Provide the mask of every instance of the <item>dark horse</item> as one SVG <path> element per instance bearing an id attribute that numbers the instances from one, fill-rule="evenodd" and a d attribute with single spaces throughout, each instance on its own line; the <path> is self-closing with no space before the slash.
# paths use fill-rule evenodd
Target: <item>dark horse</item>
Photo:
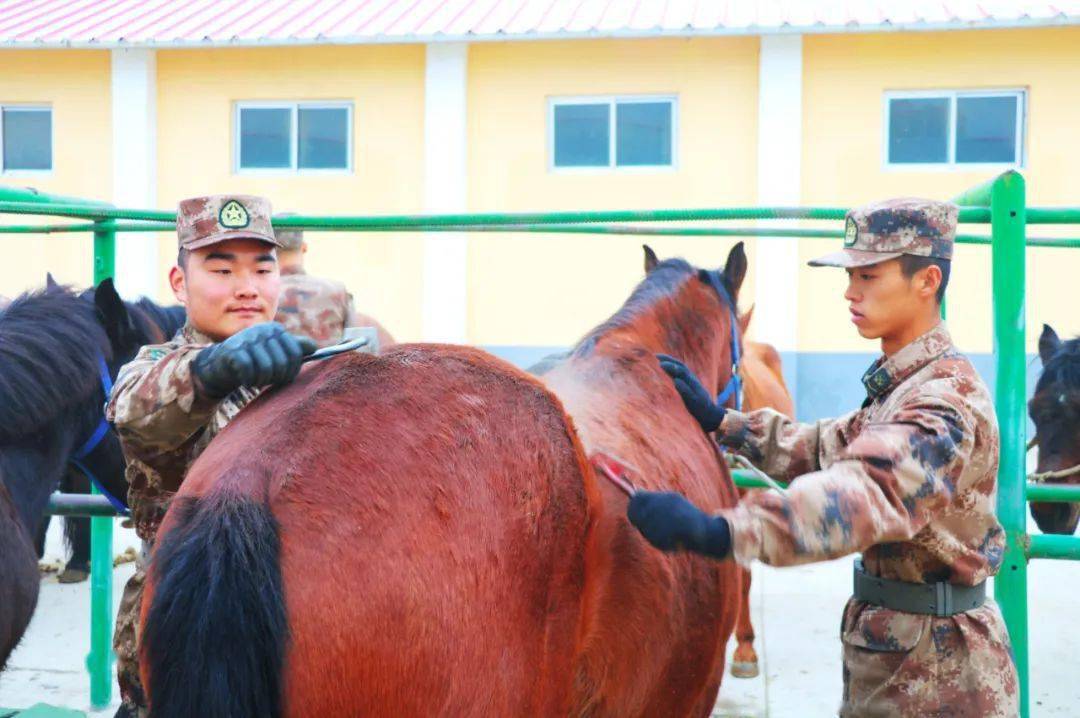
<path id="1" fill-rule="evenodd" d="M 1053 483 L 1080 483 L 1080 337 L 1063 342 L 1049 325 L 1045 325 L 1039 341 L 1039 352 L 1043 367 L 1033 396 L 1029 403 L 1029 414 L 1036 427 L 1036 436 L 1031 443 L 1038 447 L 1037 470 L 1032 480 Z M 1046 503 L 1034 502 L 1030 504 L 1032 516 L 1044 533 L 1073 534 L 1080 519 L 1080 503 Z"/>
<path id="2" fill-rule="evenodd" d="M 698 270 L 679 258 L 656 262 L 619 312 L 592 332 L 540 380 L 475 348 L 441 345 L 399 345 L 378 356 L 349 354 L 311 365 L 291 385 L 266 393 L 237 416 L 193 464 L 160 528 L 142 603 L 140 665 L 153 716 L 332 716 L 709 716 L 723 675 L 725 648 L 738 612 L 740 581 L 735 563 L 657 552 L 625 520 L 627 497 L 590 467 L 588 451 L 609 452 L 637 468 L 632 479 L 643 488 L 679 490 L 710 510 L 734 505 L 737 492 L 715 446 L 690 417 L 653 354 L 679 355 L 714 392 L 730 380 L 733 342 L 738 340 L 733 304 L 747 267 L 741 244 L 721 272 Z"/>
<path id="3" fill-rule="evenodd" d="M 92 436 L 102 420 L 104 397 L 101 362 L 112 378 L 143 344 L 160 339 L 165 332 L 156 322 L 162 315 L 149 308 L 152 302 L 124 303 L 109 279 L 96 288 L 81 295 L 52 283 L 43 290 L 22 295 L 0 314 L 0 666 L 4 663 L 25 630 L 37 601 L 39 582 L 34 538 L 42 525 L 48 498 L 68 472 L 71 456 Z M 123 457 L 115 434 L 109 430 L 83 462 L 115 496 L 126 498 Z"/>
<path id="4" fill-rule="evenodd" d="M 125 303 L 139 336 L 140 345 L 161 343 L 167 341 L 182 327 L 186 320 L 186 312 L 182 306 L 161 306 L 146 297 L 135 302 Z M 65 536 L 71 555 L 58 579 L 61 583 L 71 583 L 85 580 L 89 573 L 90 545 L 90 519 L 85 517 L 66 517 L 64 521 Z M 115 462 L 115 454 L 109 449 L 103 448 L 110 458 L 102 463 L 107 473 L 95 476 L 108 490 L 110 494 L 126 506 L 128 486 L 123 471 L 124 466 Z M 69 464 L 59 484 L 59 490 L 64 493 L 87 494 L 91 492 L 91 481 L 84 471 L 73 463 Z M 39 559 L 43 556 L 47 530 L 52 518 L 46 515 L 38 531 L 36 547 Z M 94 298 L 94 289 L 82 292 L 83 298 L 92 302 Z M 50 275 L 48 286 L 55 286 Z"/>

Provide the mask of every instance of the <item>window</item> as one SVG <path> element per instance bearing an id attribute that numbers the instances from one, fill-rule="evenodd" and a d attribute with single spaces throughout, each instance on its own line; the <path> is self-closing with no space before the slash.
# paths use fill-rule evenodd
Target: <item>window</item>
<path id="1" fill-rule="evenodd" d="M 577 98 L 552 100 L 549 118 L 550 165 L 555 168 L 669 167 L 673 165 L 676 105 L 675 98 L 633 97 L 629 98 Z"/>
<path id="2" fill-rule="evenodd" d="M 236 167 L 238 171 L 348 171 L 351 167 L 351 123 L 352 106 L 346 103 L 239 103 L 236 114 Z"/>
<path id="3" fill-rule="evenodd" d="M 52 111 L 49 107 L 12 105 L 0 107 L 0 144 L 2 144 L 2 160 L 4 172 L 19 171 L 50 171 L 52 167 Z"/>
<path id="4" fill-rule="evenodd" d="M 956 166 L 983 164 L 1023 165 L 1025 95 L 1024 91 L 934 91 L 913 93 L 887 93 L 885 97 L 885 161 L 887 166 L 899 167 L 925 165 Z"/>

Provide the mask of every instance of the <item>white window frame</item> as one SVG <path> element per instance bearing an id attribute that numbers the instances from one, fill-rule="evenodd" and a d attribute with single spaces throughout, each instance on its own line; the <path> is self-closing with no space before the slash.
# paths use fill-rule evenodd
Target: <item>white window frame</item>
<path id="1" fill-rule="evenodd" d="M 305 175 L 348 175 L 353 173 L 354 163 L 354 142 L 353 103 L 349 101 L 240 101 L 235 103 L 233 118 L 233 170 L 235 174 L 243 175 L 282 176 Z M 290 168 L 246 168 L 241 166 L 241 111 L 245 109 L 273 109 L 290 110 L 291 124 L 290 141 Z M 302 168 L 298 167 L 299 141 L 299 130 L 298 115 L 300 109 L 345 109 L 347 113 L 347 166 L 343 168 Z"/>
<path id="2" fill-rule="evenodd" d="M 998 89 L 895 91 L 886 91 L 883 95 L 882 108 L 884 129 L 881 147 L 883 168 L 890 171 L 973 171 L 1021 169 L 1026 165 L 1027 109 L 1027 88 Z M 956 161 L 956 141 L 957 99 L 962 98 L 980 98 L 985 97 L 1017 97 L 1015 161 L 1010 163 L 990 162 L 969 163 Z M 893 163 L 889 161 L 889 143 L 891 132 L 891 101 L 897 99 L 948 99 L 947 142 L 947 158 L 946 162 L 921 163 Z"/>
<path id="3" fill-rule="evenodd" d="M 629 173 L 652 172 L 670 172 L 678 169 L 679 104 L 677 95 L 670 94 L 652 95 L 557 96 L 548 98 L 547 125 L 548 171 L 559 173 L 588 173 L 611 172 Z M 659 165 L 617 165 L 616 149 L 617 145 L 616 130 L 617 125 L 616 108 L 618 104 L 651 103 L 668 102 L 671 106 L 671 163 Z M 575 105 L 595 105 L 607 104 L 609 108 L 609 163 L 605 166 L 556 166 L 555 161 L 555 110 L 556 106 Z"/>
<path id="4" fill-rule="evenodd" d="M 0 108 L 0 175 L 11 177 L 25 176 L 38 177 L 49 175 L 54 171 L 56 163 L 55 144 L 55 116 L 51 104 L 29 103 L 1 103 Z M 7 110 L 21 110 L 48 111 L 50 115 L 50 167 L 46 169 L 7 169 L 3 152 L 3 133 L 2 112 Z"/>

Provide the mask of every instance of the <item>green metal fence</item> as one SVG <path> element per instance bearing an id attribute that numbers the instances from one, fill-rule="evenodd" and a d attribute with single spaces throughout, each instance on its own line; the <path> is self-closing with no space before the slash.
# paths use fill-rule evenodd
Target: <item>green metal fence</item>
<path id="1" fill-rule="evenodd" d="M 1026 535 L 1026 501 L 1080 501 L 1080 487 L 1027 484 L 1025 469 L 1026 431 L 1025 316 L 1025 251 L 1028 246 L 1080 248 L 1080 238 L 1026 237 L 1026 225 L 1080 225 L 1080 207 L 1027 208 L 1023 176 L 1009 171 L 957 197 L 962 224 L 990 224 L 990 234 L 959 234 L 959 243 L 990 245 L 993 259 L 994 350 L 997 366 L 996 405 L 1002 436 L 998 513 L 1009 540 L 1003 564 L 995 583 L 995 595 L 1002 609 L 1014 646 L 1021 685 L 1022 715 L 1029 716 L 1027 562 L 1032 558 L 1080 559 L 1080 537 Z M 725 222 L 733 220 L 843 220 L 843 208 L 730 208 L 639 211 L 368 216 L 293 216 L 276 219 L 274 225 L 318 231 L 382 232 L 519 232 L 633 235 L 793 237 L 840 238 L 844 232 L 832 229 L 757 226 L 741 227 L 687 225 L 655 227 L 653 223 Z M 0 226 L 0 233 L 93 232 L 94 242 L 94 282 L 114 274 L 116 233 L 173 230 L 175 219 L 173 212 L 117 209 L 108 205 L 0 187 L 0 213 L 67 218 L 70 223 Z M 50 509 L 51 513 L 93 516 L 91 583 L 91 651 L 87 662 L 91 677 L 91 703 L 95 708 L 109 704 L 111 693 L 111 570 L 112 530 L 111 509 L 102 497 L 55 496 Z M 765 483 L 744 471 L 736 471 L 736 483 L 746 487 L 764 487 Z"/>

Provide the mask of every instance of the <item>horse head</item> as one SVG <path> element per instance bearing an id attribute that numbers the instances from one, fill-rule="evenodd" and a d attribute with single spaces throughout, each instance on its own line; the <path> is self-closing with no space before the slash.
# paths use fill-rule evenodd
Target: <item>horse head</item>
<path id="1" fill-rule="evenodd" d="M 646 278 L 624 306 L 624 310 L 637 303 L 635 297 L 650 297 L 656 327 L 654 351 L 673 355 L 684 361 L 695 373 L 703 383 L 726 401 L 737 401 L 740 391 L 738 374 L 745 326 L 749 321 L 749 314 L 739 317 L 737 304 L 739 293 L 747 271 L 747 261 L 743 244 L 739 242 L 731 249 L 723 266 L 718 269 L 699 269 L 678 258 L 660 260 L 650 247 L 644 246 Z"/>
<path id="2" fill-rule="evenodd" d="M 1045 325 L 1039 341 L 1039 352 L 1043 367 L 1033 396 L 1029 403 L 1029 414 L 1036 427 L 1036 436 L 1032 443 L 1038 446 L 1037 476 L 1049 483 L 1080 484 L 1080 338 L 1063 342 L 1049 325 Z M 1044 503 L 1032 502 L 1031 513 L 1040 529 L 1045 533 L 1072 534 L 1080 521 L 1080 503 Z"/>

